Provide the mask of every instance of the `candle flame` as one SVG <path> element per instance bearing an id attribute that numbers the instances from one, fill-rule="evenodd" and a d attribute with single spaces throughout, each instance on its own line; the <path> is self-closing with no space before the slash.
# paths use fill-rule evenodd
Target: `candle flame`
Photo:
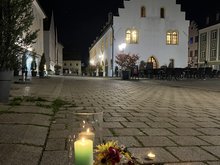
<path id="1" fill-rule="evenodd" d="M 85 138 L 83 136 L 82 141 L 83 142 L 85 142 Z"/>
<path id="2" fill-rule="evenodd" d="M 89 127 L 87 130 L 87 133 L 91 132 L 90 131 Z"/>
<path id="3" fill-rule="evenodd" d="M 147 156 L 149 157 L 147 158 L 154 159 L 155 158 L 155 154 L 154 154 L 151 152 L 149 152 Z"/>

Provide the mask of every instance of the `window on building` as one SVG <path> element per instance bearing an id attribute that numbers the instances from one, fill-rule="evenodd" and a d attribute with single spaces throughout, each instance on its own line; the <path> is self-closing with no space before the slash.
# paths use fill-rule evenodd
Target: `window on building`
<path id="1" fill-rule="evenodd" d="M 190 51 L 190 57 L 193 57 L 193 51 Z"/>
<path id="2" fill-rule="evenodd" d="M 195 49 L 194 56 L 198 56 L 198 50 L 196 50 Z"/>
<path id="3" fill-rule="evenodd" d="M 66 63 L 64 63 L 64 66 L 66 66 Z"/>
<path id="4" fill-rule="evenodd" d="M 218 33 L 217 35 L 217 30 L 212 30 L 211 33 L 210 48 L 210 61 L 216 61 L 217 57 L 217 37 Z"/>
<path id="5" fill-rule="evenodd" d="M 78 66 L 78 63 L 76 63 L 76 66 Z"/>
<path id="6" fill-rule="evenodd" d="M 165 9 L 164 8 L 160 8 L 160 18 L 165 18 Z"/>
<path id="7" fill-rule="evenodd" d="M 216 57 L 218 56 L 216 56 L 217 54 L 217 53 L 216 49 L 212 49 L 210 55 L 210 61 L 216 61 Z"/>
<path id="8" fill-rule="evenodd" d="M 126 32 L 126 42 L 130 44 L 134 44 L 138 43 L 138 31 L 135 29 L 130 30 L 129 28 Z"/>
<path id="9" fill-rule="evenodd" d="M 200 61 L 204 61 L 206 58 L 205 59 L 206 55 L 206 52 L 205 51 L 201 51 L 200 56 Z"/>
<path id="10" fill-rule="evenodd" d="M 205 42 L 207 37 L 206 38 L 206 33 L 201 34 L 201 35 L 200 39 L 201 37 L 201 42 Z"/>
<path id="11" fill-rule="evenodd" d="M 193 44 L 193 37 L 190 37 L 189 44 Z"/>
<path id="12" fill-rule="evenodd" d="M 198 38 L 199 40 L 198 36 L 195 36 L 195 43 L 198 43 Z"/>
<path id="13" fill-rule="evenodd" d="M 178 45 L 179 40 L 178 33 L 177 31 L 168 31 L 166 35 L 166 44 L 169 45 Z"/>
<path id="14" fill-rule="evenodd" d="M 126 31 L 126 42 L 129 43 L 130 43 L 131 39 L 131 30 L 130 29 Z"/>
<path id="15" fill-rule="evenodd" d="M 70 66 L 72 66 L 72 63 L 70 63 Z"/>
<path id="16" fill-rule="evenodd" d="M 146 9 L 143 5 L 141 8 L 141 17 L 146 17 Z"/>
<path id="17" fill-rule="evenodd" d="M 211 30 L 211 39 L 217 39 L 217 30 L 213 30 L 212 32 Z"/>

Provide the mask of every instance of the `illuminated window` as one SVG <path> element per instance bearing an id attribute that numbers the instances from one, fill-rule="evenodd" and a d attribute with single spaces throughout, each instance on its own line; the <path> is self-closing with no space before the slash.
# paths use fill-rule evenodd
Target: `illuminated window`
<path id="1" fill-rule="evenodd" d="M 165 18 L 165 12 L 164 8 L 161 8 L 160 11 L 160 18 Z"/>
<path id="2" fill-rule="evenodd" d="M 137 30 L 133 29 L 133 30 L 128 29 L 126 32 L 126 38 L 125 36 L 126 42 L 126 43 L 133 44 L 139 43 L 138 42 L 138 34 Z"/>
<path id="3" fill-rule="evenodd" d="M 166 44 L 169 45 L 178 45 L 179 40 L 178 36 L 178 32 L 176 31 L 168 31 L 166 35 Z"/>
<path id="4" fill-rule="evenodd" d="M 132 31 L 128 30 L 126 32 L 126 42 L 129 43 L 130 43 L 131 39 L 131 32 Z"/>
<path id="5" fill-rule="evenodd" d="M 143 5 L 141 8 L 141 17 L 146 17 L 146 9 Z"/>

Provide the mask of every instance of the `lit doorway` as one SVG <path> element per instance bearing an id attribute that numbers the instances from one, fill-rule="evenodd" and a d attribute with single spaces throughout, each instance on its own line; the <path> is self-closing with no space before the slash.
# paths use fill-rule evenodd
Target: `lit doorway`
<path id="1" fill-rule="evenodd" d="M 154 56 L 152 56 L 148 58 L 147 62 L 153 63 L 153 69 L 155 69 L 159 67 L 159 64 L 157 60 Z"/>

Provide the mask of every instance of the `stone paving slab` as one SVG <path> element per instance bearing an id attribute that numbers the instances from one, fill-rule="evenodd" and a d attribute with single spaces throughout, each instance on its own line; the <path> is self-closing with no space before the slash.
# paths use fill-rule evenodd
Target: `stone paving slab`
<path id="1" fill-rule="evenodd" d="M 145 134 L 138 129 L 136 128 L 116 128 L 111 130 L 115 131 L 114 132 L 116 136 L 126 136 L 124 135 L 130 136 L 128 135 L 134 136 L 138 136 L 143 135 Z"/>
<path id="2" fill-rule="evenodd" d="M 182 161 L 201 161 L 214 160 L 218 160 L 218 158 L 207 152 L 198 147 L 167 147 L 167 148 L 171 153 L 177 157 Z"/>
<path id="3" fill-rule="evenodd" d="M 208 165 L 220 165 L 220 161 L 214 161 L 216 162 L 212 161 L 214 162 L 208 162 Z"/>
<path id="4" fill-rule="evenodd" d="M 104 122 L 103 124 L 103 128 L 124 128 L 124 126 L 119 122 Z"/>
<path id="5" fill-rule="evenodd" d="M 53 130 L 63 130 L 67 127 L 66 126 L 65 124 L 51 124 L 51 125 L 50 129 Z"/>
<path id="6" fill-rule="evenodd" d="M 43 154 L 42 160 L 40 164 L 41 165 L 68 165 L 68 152 L 66 151 L 45 151 Z"/>
<path id="7" fill-rule="evenodd" d="M 176 162 L 180 161 L 171 154 L 167 152 L 164 148 L 156 147 L 154 148 L 128 148 L 128 149 L 132 154 L 133 152 L 133 155 L 139 159 L 141 163 L 151 164 L 156 163 L 172 162 Z M 153 160 L 149 160 L 147 159 L 147 155 L 150 151 L 151 152 L 155 154 L 155 159 Z"/>
<path id="8" fill-rule="evenodd" d="M 124 124 L 124 127 L 131 128 L 145 128 L 150 127 L 144 122 L 121 122 L 123 126 Z"/>
<path id="9" fill-rule="evenodd" d="M 146 124 L 153 128 L 177 128 L 175 126 L 170 123 L 166 122 L 146 122 Z"/>
<path id="10" fill-rule="evenodd" d="M 210 144 L 194 136 L 169 136 L 169 140 L 170 139 L 176 143 L 177 144 L 181 146 L 197 146 L 208 145 Z"/>
<path id="11" fill-rule="evenodd" d="M 202 148 L 211 153 L 220 159 L 220 146 L 203 146 Z"/>
<path id="12" fill-rule="evenodd" d="M 204 135 L 204 134 L 194 129 L 190 128 L 168 128 L 168 130 L 169 130 L 177 135 L 183 136 L 190 135 L 194 136 L 199 135 Z"/>
<path id="13" fill-rule="evenodd" d="M 213 136 L 217 135 L 220 135 L 220 128 L 198 128 L 200 129 L 196 129 L 206 135 L 215 135 Z"/>
<path id="14" fill-rule="evenodd" d="M 49 150 L 53 151 L 57 150 L 64 151 L 65 149 L 65 147 L 66 139 L 49 139 L 47 140 L 46 149 L 44 150 Z"/>
<path id="15" fill-rule="evenodd" d="M 219 145 L 220 147 L 220 136 L 198 136 L 199 138 L 213 145 Z"/>
<path id="16" fill-rule="evenodd" d="M 67 138 L 69 134 L 69 131 L 67 130 L 51 130 L 49 136 L 49 138 Z"/>
<path id="17" fill-rule="evenodd" d="M 9 144 L 18 143 L 34 145 L 39 146 L 43 146 L 47 137 L 48 129 L 47 127 L 43 127 L 30 125 L 0 125 L 0 143 L 5 143 Z"/>
<path id="18" fill-rule="evenodd" d="M 0 105 L 0 113 L 2 111 L 6 111 L 10 109 L 11 107 L 12 106 L 1 104 Z"/>
<path id="19" fill-rule="evenodd" d="M 164 165 L 207 165 L 205 163 L 199 162 L 190 162 L 186 163 L 167 163 Z"/>
<path id="20" fill-rule="evenodd" d="M 143 128 L 145 129 L 141 128 L 141 131 L 145 133 L 150 136 L 161 136 L 176 135 L 170 131 L 166 129 L 160 128 L 152 128 L 154 129 L 150 128 Z"/>
<path id="21" fill-rule="evenodd" d="M 177 146 L 177 144 L 176 144 L 172 141 L 166 137 L 162 136 L 137 136 L 137 139 L 146 147 L 155 147 L 170 146 Z"/>
<path id="22" fill-rule="evenodd" d="M 0 144 L 0 164 L 3 165 L 38 165 L 39 159 L 40 159 L 43 148 L 39 147 L 31 146 L 16 144 Z"/>
<path id="23" fill-rule="evenodd" d="M 36 106 L 15 106 L 17 107 L 12 107 L 9 111 L 9 112 L 13 111 L 11 112 L 24 113 L 35 113 L 42 114 L 53 115 L 53 113 L 52 109 L 49 109 Z"/>
<path id="24" fill-rule="evenodd" d="M 121 144 L 126 146 L 127 147 L 140 147 L 142 146 L 135 137 L 129 136 L 122 136 L 118 137 L 104 137 L 104 141 L 110 141 L 115 140 L 113 141 L 118 141 L 119 144 L 121 145 Z"/>
<path id="25" fill-rule="evenodd" d="M 3 123 L 6 124 L 30 124 L 34 125 L 49 126 L 50 124 L 50 122 L 51 116 L 39 114 L 30 114 L 22 113 L 24 114 L 10 113 L 6 113 L 8 114 L 4 114 L 0 115 L 0 123 L 3 124 Z"/>

